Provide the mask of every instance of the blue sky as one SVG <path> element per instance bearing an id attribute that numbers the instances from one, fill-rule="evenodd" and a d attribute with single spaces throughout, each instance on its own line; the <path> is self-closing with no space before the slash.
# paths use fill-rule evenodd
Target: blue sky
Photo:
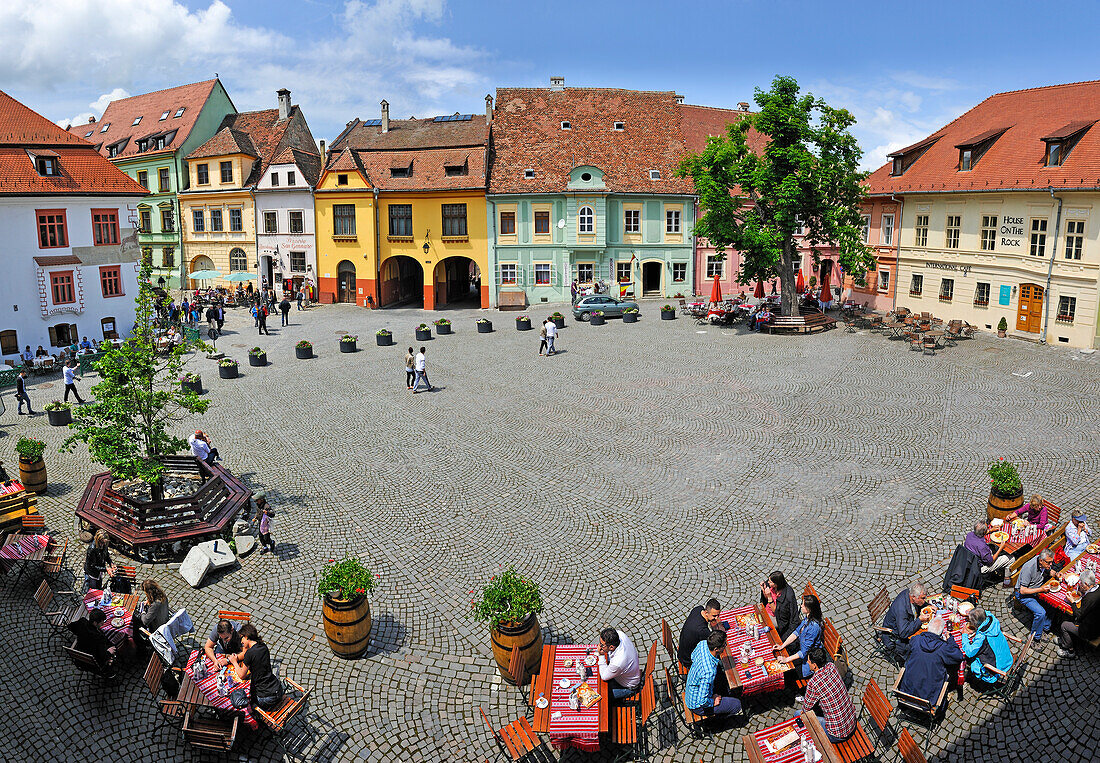
<path id="1" fill-rule="evenodd" d="M 563 2 L 543 4 L 433 0 L 73 0 L 8 0 L 0 10 L 0 87 L 52 119 L 80 121 L 99 114 L 110 99 L 206 78 L 218 72 L 240 110 L 275 106 L 274 89 L 289 86 L 318 139 L 331 140 L 351 117 L 376 118 L 380 99 L 387 98 L 394 116 L 482 111 L 484 95 L 500 85 L 546 85 L 551 74 L 563 74 L 569 84 L 678 91 L 691 103 L 733 107 L 780 73 L 795 76 L 806 89 L 854 112 L 867 168 L 879 165 L 888 151 L 922 138 L 993 92 L 1100 77 L 1094 49 L 1100 6 L 1084 2 L 1062 2 L 1053 18 L 1040 4 L 1017 2 L 930 2 L 918 5 L 841 2 Z"/>

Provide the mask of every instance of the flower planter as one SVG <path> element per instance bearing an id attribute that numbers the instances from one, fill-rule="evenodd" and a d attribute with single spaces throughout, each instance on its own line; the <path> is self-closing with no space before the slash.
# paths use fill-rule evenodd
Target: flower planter
<path id="1" fill-rule="evenodd" d="M 452 335 L 452 325 L 448 323 L 448 324 L 435 324 L 437 335 Z"/>
<path id="2" fill-rule="evenodd" d="M 526 331 L 531 330 L 532 326 L 529 318 L 516 318 L 516 327 L 518 331 Z"/>
<path id="3" fill-rule="evenodd" d="M 556 318 L 552 318 L 553 322 L 555 323 L 556 327 L 560 329 L 565 327 L 565 317 Z"/>
<path id="4" fill-rule="evenodd" d="M 660 318 L 665 321 L 672 320 L 676 318 L 675 310 L 666 310 L 662 309 L 661 312 Z"/>
<path id="5" fill-rule="evenodd" d="M 491 333 L 493 329 L 492 322 L 487 320 L 476 322 L 477 330 L 478 333 Z"/>
<path id="6" fill-rule="evenodd" d="M 352 353 L 356 352 L 357 348 L 357 343 L 354 341 L 339 341 L 339 348 L 341 353 Z"/>
<path id="7" fill-rule="evenodd" d="M 219 365 L 219 376 L 223 379 L 233 379 L 238 377 L 239 369 L 237 365 L 227 366 Z"/>
<path id="8" fill-rule="evenodd" d="M 377 346 L 393 346 L 393 338 L 392 334 L 376 334 L 376 342 Z"/>
<path id="9" fill-rule="evenodd" d="M 312 347 L 295 347 L 295 353 L 297 359 L 311 359 L 313 356 L 313 351 Z"/>
<path id="10" fill-rule="evenodd" d="M 996 335 L 1000 338 L 1006 338 L 1007 336 L 1007 332 L 1003 330 L 998 330 Z"/>
<path id="11" fill-rule="evenodd" d="M 623 323 L 635 323 L 638 319 L 639 313 L 624 313 L 622 317 Z"/>
<path id="12" fill-rule="evenodd" d="M 202 394 L 203 391 L 202 386 L 201 377 L 196 377 L 193 381 L 181 380 L 181 388 L 186 391 L 190 391 L 196 394 Z"/>
<path id="13" fill-rule="evenodd" d="M 987 515 L 989 519 L 999 518 L 1006 520 L 1014 516 L 1016 510 L 1020 508 L 1024 502 L 1023 491 L 1022 488 L 1013 495 L 1007 495 L 991 489 L 987 506 Z"/>
<path id="14" fill-rule="evenodd" d="M 41 459 L 29 461 L 20 456 L 19 463 L 20 481 L 22 482 L 26 490 L 38 494 L 42 494 L 46 492 L 47 484 L 47 476 L 45 462 Z"/>
<path id="15" fill-rule="evenodd" d="M 606 323 L 605 316 L 601 315 L 591 314 L 590 317 L 590 325 L 603 325 Z"/>
<path id="16" fill-rule="evenodd" d="M 415 337 L 417 341 L 426 341 L 430 340 L 432 336 L 430 328 L 417 328 L 415 331 Z"/>
<path id="17" fill-rule="evenodd" d="M 348 659 L 359 657 L 366 651 L 369 645 L 369 637 L 372 623 L 369 603 L 366 596 L 359 596 L 348 600 L 336 599 L 326 595 L 323 599 L 322 609 L 324 630 L 330 647 L 337 656 Z"/>
<path id="18" fill-rule="evenodd" d="M 267 365 L 267 360 L 266 353 L 261 353 L 257 355 L 249 354 L 249 365 L 255 367 L 262 367 Z"/>
<path id="19" fill-rule="evenodd" d="M 508 671 L 509 663 L 513 646 L 518 646 L 527 667 L 528 674 L 536 673 L 540 670 L 543 643 L 543 639 L 540 626 L 536 616 L 530 613 L 521 623 L 503 624 L 490 631 L 493 651 L 500 673 L 505 680 L 512 684 L 512 678 Z"/>
<path id="20" fill-rule="evenodd" d="M 49 425 L 58 427 L 62 426 L 66 426 L 72 422 L 72 412 L 70 408 L 64 408 L 60 409 L 52 410 L 47 411 Z"/>

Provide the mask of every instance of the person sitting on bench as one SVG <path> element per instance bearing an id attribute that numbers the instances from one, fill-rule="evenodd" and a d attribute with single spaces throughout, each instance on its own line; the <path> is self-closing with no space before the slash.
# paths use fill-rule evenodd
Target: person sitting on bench
<path id="1" fill-rule="evenodd" d="M 697 715 L 709 718 L 723 716 L 736 715 L 743 710 L 739 699 L 722 695 L 715 692 L 714 685 L 720 666 L 719 656 L 726 646 L 726 631 L 711 631 L 704 640 L 698 642 L 691 655 L 691 666 L 685 682 L 685 705 Z"/>
<path id="2" fill-rule="evenodd" d="M 988 523 L 983 519 L 975 523 L 973 531 L 967 534 L 964 540 L 964 547 L 978 558 L 981 563 L 981 573 L 986 574 L 996 574 L 1008 567 L 1012 561 L 1012 555 L 1004 552 L 1004 547 L 1008 539 L 1000 543 L 995 552 L 991 552 L 985 538 L 989 531 Z"/>

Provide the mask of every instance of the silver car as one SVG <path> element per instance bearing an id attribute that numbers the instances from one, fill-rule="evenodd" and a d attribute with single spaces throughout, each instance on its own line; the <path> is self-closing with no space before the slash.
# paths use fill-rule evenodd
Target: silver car
<path id="1" fill-rule="evenodd" d="M 592 295 L 581 298 L 572 308 L 573 315 L 577 320 L 585 321 L 589 320 L 590 314 L 596 311 L 601 311 L 607 317 L 616 316 L 621 317 L 624 311 L 631 309 L 638 310 L 638 303 L 631 301 L 622 301 L 603 295 Z"/>

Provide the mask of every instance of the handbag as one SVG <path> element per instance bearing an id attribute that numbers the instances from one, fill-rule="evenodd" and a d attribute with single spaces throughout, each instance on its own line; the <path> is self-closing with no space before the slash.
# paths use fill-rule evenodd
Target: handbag
<path id="1" fill-rule="evenodd" d="M 236 708 L 240 709 L 246 707 L 248 704 L 248 692 L 242 687 L 239 686 L 232 690 L 228 696 L 231 704 Z"/>

